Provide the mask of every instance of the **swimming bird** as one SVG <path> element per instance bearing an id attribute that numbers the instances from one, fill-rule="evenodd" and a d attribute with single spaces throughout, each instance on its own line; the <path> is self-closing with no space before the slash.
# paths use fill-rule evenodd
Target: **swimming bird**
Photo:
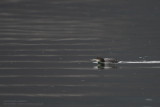
<path id="1" fill-rule="evenodd" d="M 110 64 L 114 64 L 119 62 L 117 59 L 113 58 L 107 58 L 97 57 L 94 59 L 92 59 L 92 61 L 97 63 L 100 64 L 106 64 L 104 63 Z"/>

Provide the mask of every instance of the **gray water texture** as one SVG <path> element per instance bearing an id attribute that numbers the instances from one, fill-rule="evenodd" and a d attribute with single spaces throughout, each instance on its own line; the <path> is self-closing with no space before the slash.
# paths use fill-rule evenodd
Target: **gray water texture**
<path id="1" fill-rule="evenodd" d="M 160 107 L 160 87 L 159 83 L 160 79 L 160 15 L 160 0 L 75 0 L 1 0 L 0 3 L 0 106 L 3 107 L 59 107 Z M 91 59 L 98 57 L 111 57 L 116 58 L 122 62 L 118 64 L 101 66 L 91 62 Z"/>

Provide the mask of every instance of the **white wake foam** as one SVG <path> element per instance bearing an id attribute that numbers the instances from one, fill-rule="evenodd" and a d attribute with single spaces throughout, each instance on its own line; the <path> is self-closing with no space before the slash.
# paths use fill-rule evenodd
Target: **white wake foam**
<path id="1" fill-rule="evenodd" d="M 158 64 L 159 63 L 160 65 L 160 61 L 119 61 L 118 63 L 127 64 L 127 63 L 131 63 L 135 64 L 133 63 L 142 64 L 140 63 L 145 64 Z"/>

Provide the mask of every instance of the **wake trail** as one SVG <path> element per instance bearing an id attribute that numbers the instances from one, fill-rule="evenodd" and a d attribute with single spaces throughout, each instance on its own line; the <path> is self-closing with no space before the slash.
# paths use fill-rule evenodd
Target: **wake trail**
<path id="1" fill-rule="evenodd" d="M 160 61 L 120 61 L 117 63 L 124 64 L 160 64 Z"/>

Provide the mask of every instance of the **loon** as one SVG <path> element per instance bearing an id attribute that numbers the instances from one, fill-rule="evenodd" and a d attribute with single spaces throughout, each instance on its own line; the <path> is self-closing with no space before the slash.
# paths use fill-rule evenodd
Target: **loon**
<path id="1" fill-rule="evenodd" d="M 96 58 L 91 61 L 93 61 L 99 64 L 106 64 L 104 63 L 110 64 L 114 64 L 120 62 L 116 59 L 114 58 L 108 58 L 96 57 Z"/>

